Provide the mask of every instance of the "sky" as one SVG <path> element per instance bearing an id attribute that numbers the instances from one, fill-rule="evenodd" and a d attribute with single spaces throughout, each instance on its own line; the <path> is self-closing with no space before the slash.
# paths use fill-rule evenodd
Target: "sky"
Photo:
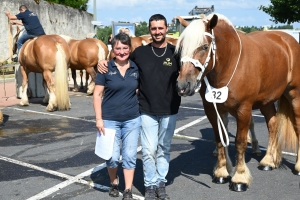
<path id="1" fill-rule="evenodd" d="M 200 7 L 211 7 L 213 4 L 215 9 L 214 13 L 218 13 L 224 15 L 236 26 L 254 26 L 258 27 L 271 25 L 276 26 L 283 25 L 281 24 L 276 24 L 270 21 L 271 17 L 267 14 L 259 9 L 260 5 L 267 6 L 270 4 L 270 0 L 203 0 L 199 1 L 195 0 L 96 0 L 97 14 L 97 21 L 101 21 L 103 25 L 108 26 L 112 25 L 112 21 L 117 22 L 121 21 L 133 23 L 138 22 L 148 21 L 149 17 L 154 14 L 164 14 L 169 24 L 175 16 L 180 15 L 186 16 L 195 6 Z M 93 14 L 94 10 L 94 0 L 89 0 L 88 5 L 88 12 Z M 293 28 L 300 28 L 300 23 L 293 23 Z"/>

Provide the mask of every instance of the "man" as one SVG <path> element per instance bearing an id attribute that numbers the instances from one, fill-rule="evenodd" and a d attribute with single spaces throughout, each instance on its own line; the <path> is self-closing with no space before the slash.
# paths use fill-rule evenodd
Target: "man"
<path id="1" fill-rule="evenodd" d="M 165 189 L 166 177 L 169 167 L 171 141 L 174 133 L 176 122 L 176 118 L 181 100 L 176 91 L 176 82 L 180 66 L 177 58 L 173 55 L 175 47 L 166 42 L 166 34 L 168 30 L 166 18 L 160 14 L 155 14 L 149 18 L 149 29 L 153 42 L 145 46 L 141 46 L 135 49 L 129 58 L 138 65 L 140 76 L 139 91 L 138 95 L 141 117 L 141 141 L 142 147 L 144 175 L 145 195 L 145 200 L 154 200 L 156 196 L 162 200 L 169 200 L 170 198 Z M 98 70 L 102 73 L 108 70 L 103 67 L 107 65 L 105 61 L 98 62 Z"/>
<path id="2" fill-rule="evenodd" d="M 11 20 L 22 20 L 20 21 L 12 21 L 11 23 L 13 24 L 24 25 L 26 31 L 19 38 L 17 42 L 18 53 L 19 53 L 22 46 L 27 40 L 41 35 L 45 35 L 45 33 L 36 13 L 29 11 L 27 7 L 25 5 L 21 5 L 19 8 L 20 13 L 16 15 L 11 15 L 9 11 L 5 13 L 7 17 Z M 18 57 L 17 56 L 14 60 L 14 61 L 18 61 Z"/>

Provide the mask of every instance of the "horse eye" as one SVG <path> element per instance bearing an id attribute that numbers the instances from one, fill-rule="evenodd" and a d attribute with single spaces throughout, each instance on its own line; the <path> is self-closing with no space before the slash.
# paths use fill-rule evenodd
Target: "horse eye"
<path id="1" fill-rule="evenodd" d="M 202 50 L 207 50 L 208 49 L 208 45 L 206 44 L 202 46 Z"/>

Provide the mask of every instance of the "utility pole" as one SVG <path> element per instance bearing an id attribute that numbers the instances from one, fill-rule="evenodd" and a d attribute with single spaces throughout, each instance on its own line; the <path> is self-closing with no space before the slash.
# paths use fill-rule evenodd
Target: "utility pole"
<path id="1" fill-rule="evenodd" d="M 97 21 L 97 9 L 96 0 L 94 0 L 93 3 L 93 11 L 94 21 Z M 96 36 L 97 34 L 97 25 L 94 25 L 94 29 Z"/>
<path id="2" fill-rule="evenodd" d="M 94 21 L 97 21 L 97 11 L 96 0 L 94 0 L 93 3 L 93 9 Z"/>

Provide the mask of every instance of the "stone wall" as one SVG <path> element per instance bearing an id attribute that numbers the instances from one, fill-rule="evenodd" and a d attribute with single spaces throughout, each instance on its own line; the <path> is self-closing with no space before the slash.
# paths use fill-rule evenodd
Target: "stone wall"
<path id="1" fill-rule="evenodd" d="M 11 14 L 15 15 L 19 13 L 19 6 L 23 4 L 27 6 L 30 11 L 37 13 L 46 34 L 59 34 L 68 35 L 76 39 L 81 39 L 85 38 L 88 33 L 94 32 L 93 26 L 90 21 L 93 21 L 93 15 L 84 11 L 80 11 L 76 9 L 69 7 L 57 4 L 50 3 L 42 0 L 38 1 L 32 0 L 0 0 L 0 62 L 4 60 L 11 55 L 9 51 L 10 47 L 10 38 L 8 20 L 5 14 L 6 11 L 10 11 Z M 14 24 L 12 28 L 13 36 L 16 31 L 16 26 Z"/>

